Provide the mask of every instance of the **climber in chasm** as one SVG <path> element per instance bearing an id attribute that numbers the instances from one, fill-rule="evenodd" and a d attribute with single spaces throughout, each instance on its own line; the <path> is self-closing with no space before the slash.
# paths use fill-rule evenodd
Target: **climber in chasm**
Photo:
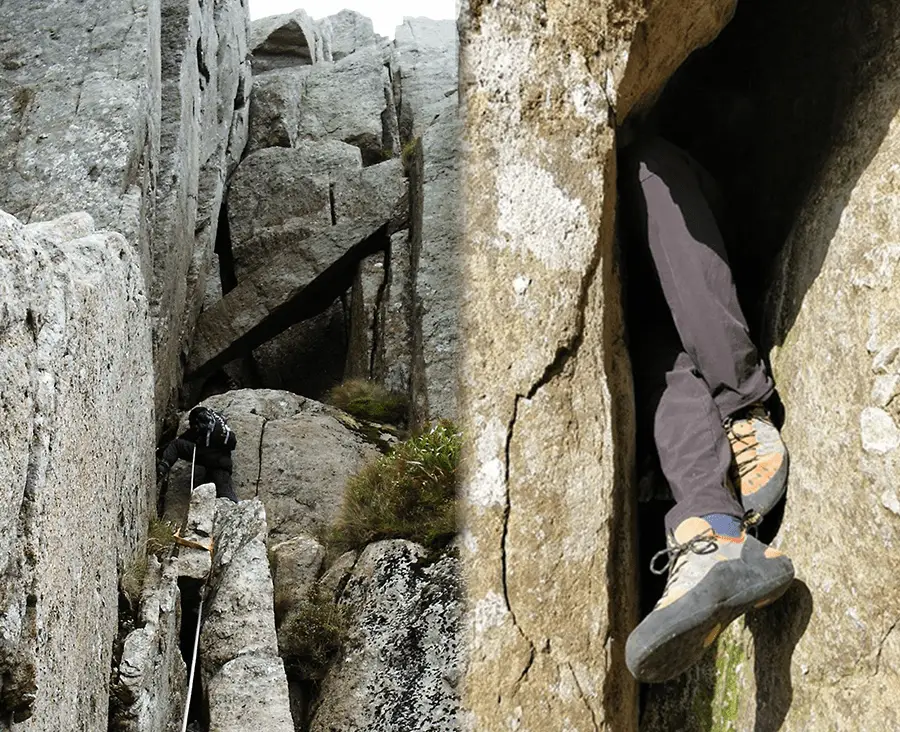
<path id="1" fill-rule="evenodd" d="M 217 497 L 229 499 L 234 502 L 238 501 L 233 485 L 232 474 L 233 465 L 232 454 L 237 442 L 235 434 L 221 415 L 206 406 L 195 406 L 188 415 L 189 427 L 163 448 L 156 467 L 157 481 L 162 480 L 179 458 L 191 463 L 194 471 L 199 465 L 205 472 L 205 479 L 215 484 Z"/>
<path id="2" fill-rule="evenodd" d="M 673 678 L 695 664 L 727 625 L 744 613 L 779 599 L 793 580 L 794 572 L 790 559 L 746 532 L 777 504 L 785 492 L 789 455 L 767 408 L 776 388 L 752 339 L 738 299 L 723 235 L 721 196 L 710 175 L 688 153 L 653 133 L 638 136 L 620 151 L 619 185 L 621 233 L 629 274 L 626 301 L 640 430 L 654 447 L 660 468 L 677 503 L 666 515 L 667 548 L 654 557 L 654 573 L 669 572 L 664 592 L 654 608 L 631 633 L 626 644 L 626 664 L 638 681 L 659 682 Z"/>

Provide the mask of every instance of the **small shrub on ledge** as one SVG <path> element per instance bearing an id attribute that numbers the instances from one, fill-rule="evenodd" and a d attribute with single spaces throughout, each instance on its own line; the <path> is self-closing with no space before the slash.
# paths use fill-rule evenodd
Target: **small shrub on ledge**
<path id="1" fill-rule="evenodd" d="M 328 403 L 358 418 L 370 421 L 395 425 L 405 424 L 409 404 L 405 396 L 388 390 L 380 384 L 362 379 L 351 379 L 331 389 L 326 397 Z"/>
<path id="2" fill-rule="evenodd" d="M 461 436 L 456 427 L 448 421 L 442 421 L 394 447 L 390 452 L 365 468 L 349 481 L 341 514 L 331 537 L 331 545 L 338 550 L 359 549 L 374 541 L 391 538 L 405 538 L 431 548 L 438 548 L 449 542 L 457 531 L 456 502 Z"/>

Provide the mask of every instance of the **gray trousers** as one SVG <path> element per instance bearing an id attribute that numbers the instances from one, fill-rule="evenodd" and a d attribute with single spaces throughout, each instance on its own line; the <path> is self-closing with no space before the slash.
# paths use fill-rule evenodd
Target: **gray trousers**
<path id="1" fill-rule="evenodd" d="M 713 513 L 741 516 L 744 509 L 726 484 L 731 452 L 722 422 L 742 408 L 770 397 L 775 387 L 751 339 L 736 293 L 719 221 L 714 212 L 719 196 L 710 176 L 687 153 L 658 137 L 636 143 L 622 155 L 620 163 L 620 196 L 629 271 L 627 309 L 639 416 L 645 433 L 651 428 L 660 466 L 677 504 L 666 516 L 666 528 L 673 529 L 685 518 Z"/>

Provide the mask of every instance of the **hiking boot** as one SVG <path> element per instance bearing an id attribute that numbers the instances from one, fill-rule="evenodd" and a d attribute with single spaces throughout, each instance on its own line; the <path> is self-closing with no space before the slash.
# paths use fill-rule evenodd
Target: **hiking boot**
<path id="1" fill-rule="evenodd" d="M 693 517 L 683 521 L 669 537 L 668 548 L 655 555 L 651 570 L 659 574 L 668 569 L 669 575 L 664 593 L 654 608 L 631 633 L 626 644 L 626 664 L 635 678 L 642 682 L 660 682 L 672 679 L 696 663 L 730 623 L 748 610 L 761 607 L 777 599 L 786 591 L 794 576 L 793 566 L 789 558 L 742 531 L 740 537 L 719 536 L 704 519 Z M 660 556 L 669 557 L 664 567 L 658 569 L 654 566 Z"/>
<path id="2" fill-rule="evenodd" d="M 732 460 L 730 472 L 731 480 L 745 509 L 765 516 L 779 502 L 786 490 L 789 458 L 787 449 L 771 419 L 768 412 L 761 403 L 755 403 L 725 421 L 724 426 L 732 449 Z"/>

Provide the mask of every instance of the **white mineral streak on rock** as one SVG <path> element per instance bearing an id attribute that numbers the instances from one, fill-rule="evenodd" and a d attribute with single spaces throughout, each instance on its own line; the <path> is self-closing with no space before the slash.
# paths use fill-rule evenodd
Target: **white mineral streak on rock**
<path id="1" fill-rule="evenodd" d="M 479 637 L 483 636 L 484 632 L 491 628 L 498 627 L 504 623 L 509 615 L 506 603 L 503 597 L 496 592 L 490 591 L 486 596 L 476 602 L 473 613 L 476 633 Z"/>
<path id="2" fill-rule="evenodd" d="M 497 418 L 475 428 L 474 460 L 477 466 L 472 480 L 466 490 L 466 498 L 469 504 L 480 509 L 504 505 L 506 493 L 505 464 L 503 458 L 506 440 L 506 426 Z"/>
<path id="3" fill-rule="evenodd" d="M 881 408 L 867 407 L 861 412 L 860 425 L 863 449 L 867 452 L 879 454 L 886 454 L 900 446 L 900 432 L 891 416 Z"/>

